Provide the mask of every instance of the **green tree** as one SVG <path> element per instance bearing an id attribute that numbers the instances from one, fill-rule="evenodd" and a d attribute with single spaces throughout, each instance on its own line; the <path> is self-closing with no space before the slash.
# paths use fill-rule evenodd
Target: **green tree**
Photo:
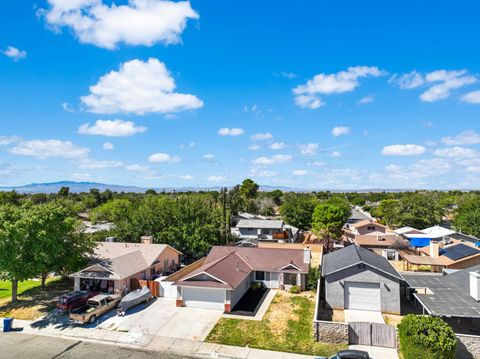
<path id="1" fill-rule="evenodd" d="M 472 235 L 476 237 L 480 237 L 480 195 L 469 195 L 465 200 L 461 202 L 456 211 L 455 216 L 453 222 L 456 230 Z"/>
<path id="2" fill-rule="evenodd" d="M 68 197 L 70 190 L 71 189 L 67 186 L 62 186 L 58 192 L 58 195 L 62 197 Z"/>
<path id="3" fill-rule="evenodd" d="M 259 185 L 252 180 L 250 179 L 245 179 L 242 183 L 240 187 L 240 194 L 246 198 L 247 200 L 251 200 L 255 199 L 258 195 Z"/>
<path id="4" fill-rule="evenodd" d="M 282 206 L 280 208 L 280 213 L 285 221 L 289 224 L 299 228 L 307 230 L 311 228 L 313 212 L 317 203 L 316 199 L 312 194 L 285 193 Z"/>
<path id="5" fill-rule="evenodd" d="M 280 190 L 277 189 L 270 192 L 268 192 L 268 196 L 272 198 L 275 204 L 275 205 L 280 206 L 282 203 L 283 192 Z"/>
<path id="6" fill-rule="evenodd" d="M 11 281 L 12 285 L 12 294 L 11 299 L 14 304 L 17 300 L 18 282 L 34 277 L 38 274 L 33 261 L 32 241 L 29 236 L 31 229 L 27 222 L 29 218 L 22 207 L 11 205 L 0 206 L 0 279 Z"/>
<path id="7" fill-rule="evenodd" d="M 35 271 L 41 276 L 41 286 L 45 289 L 45 283 L 48 273 L 66 274 L 78 270 L 80 266 L 84 264 L 86 260 L 86 256 L 92 252 L 94 243 L 93 243 L 76 231 L 77 223 L 76 219 L 70 209 L 58 203 L 51 203 L 31 207 L 27 211 L 28 215 L 25 220 L 28 227 L 32 250 L 32 261 L 35 267 Z"/>
<path id="8" fill-rule="evenodd" d="M 146 195 L 155 195 L 158 193 L 153 189 L 147 189 L 145 192 Z"/>
<path id="9" fill-rule="evenodd" d="M 312 231 L 321 238 L 325 239 L 328 248 L 331 249 L 332 244 L 332 239 L 337 239 L 341 237 L 343 225 L 346 223 L 350 214 L 350 209 L 348 205 L 343 203 L 339 200 L 331 200 L 318 204 L 315 208 L 312 220 Z"/>
<path id="10" fill-rule="evenodd" d="M 227 197 L 227 201 L 230 212 L 234 215 L 246 210 L 246 199 L 241 195 L 240 190 L 240 185 L 236 185 L 228 191 Z"/>

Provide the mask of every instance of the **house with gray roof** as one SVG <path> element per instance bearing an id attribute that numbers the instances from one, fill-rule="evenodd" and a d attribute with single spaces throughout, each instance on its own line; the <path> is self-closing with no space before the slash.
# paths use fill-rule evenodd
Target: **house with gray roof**
<path id="1" fill-rule="evenodd" d="M 292 226 L 285 224 L 284 220 L 266 219 L 256 219 L 243 219 L 239 220 L 235 227 L 232 228 L 231 233 L 239 239 L 239 242 L 244 243 L 245 241 L 254 243 L 256 241 L 269 241 L 293 243 L 296 240 L 298 229 Z"/>
<path id="2" fill-rule="evenodd" d="M 446 275 L 436 274 L 425 275 L 417 274 L 404 275 L 405 280 L 410 289 L 410 293 L 426 314 L 448 318 L 473 318 L 480 319 L 480 264 L 472 267 L 454 272 Z"/>
<path id="3" fill-rule="evenodd" d="M 304 291 L 312 253 L 309 249 L 257 248 L 249 248 L 229 246 L 214 246 L 206 258 L 201 261 L 183 269 L 180 278 L 174 274 L 176 281 L 172 284 L 177 287 L 177 307 L 190 307 L 221 310 L 225 312 L 230 312 L 249 289 L 252 283 L 261 283 L 265 288 L 289 290 L 294 284 Z"/>
<path id="4" fill-rule="evenodd" d="M 355 245 L 351 245 L 325 255 L 322 259 L 321 272 L 322 277 L 321 284 L 321 294 L 328 309 L 350 309 L 355 310 L 378 311 L 383 313 L 400 314 L 400 287 L 404 279 L 385 258 L 367 249 Z"/>
<path id="5" fill-rule="evenodd" d="M 99 242 L 96 246 L 87 267 L 71 275 L 74 279 L 74 289 L 79 290 L 103 293 L 125 294 L 125 291 L 137 289 L 139 280 L 151 280 L 165 273 L 168 273 L 178 268 L 180 252 L 167 244 L 153 244 L 153 237 L 141 237 L 141 243 L 121 242 L 115 242 L 111 237 L 105 242 Z"/>

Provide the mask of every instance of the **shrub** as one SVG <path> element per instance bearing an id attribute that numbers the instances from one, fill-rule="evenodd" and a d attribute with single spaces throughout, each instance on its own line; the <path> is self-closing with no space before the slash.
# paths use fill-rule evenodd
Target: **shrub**
<path id="1" fill-rule="evenodd" d="M 293 294 L 296 294 L 300 293 L 300 288 L 298 287 L 300 286 L 294 285 L 290 288 L 289 292 Z"/>
<path id="2" fill-rule="evenodd" d="M 319 268 L 317 267 L 310 267 L 309 270 L 308 277 L 307 275 L 306 289 L 309 290 L 315 290 L 317 289 L 318 281 L 320 275 Z"/>
<path id="3" fill-rule="evenodd" d="M 404 317 L 398 327 L 401 351 L 405 359 L 454 359 L 457 341 L 454 333 L 451 327 L 439 317 L 424 316 L 409 314 Z"/>
<path id="4" fill-rule="evenodd" d="M 250 288 L 253 290 L 251 291 L 256 291 L 262 288 L 262 284 L 258 282 L 254 282 L 252 284 L 251 282 Z"/>

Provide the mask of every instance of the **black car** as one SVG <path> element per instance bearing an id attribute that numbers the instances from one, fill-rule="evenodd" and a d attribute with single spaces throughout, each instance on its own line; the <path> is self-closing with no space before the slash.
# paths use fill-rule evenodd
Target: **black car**
<path id="1" fill-rule="evenodd" d="M 335 355 L 329 358 L 324 357 L 316 358 L 317 359 L 370 359 L 369 355 L 367 352 L 358 350 L 344 350 L 339 352 Z"/>

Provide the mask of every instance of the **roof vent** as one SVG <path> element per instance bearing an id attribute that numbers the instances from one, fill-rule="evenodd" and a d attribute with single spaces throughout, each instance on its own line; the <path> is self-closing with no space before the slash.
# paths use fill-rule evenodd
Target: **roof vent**
<path id="1" fill-rule="evenodd" d="M 480 302 L 480 273 L 477 271 L 473 272 L 469 272 L 470 283 L 470 296 L 478 302 L 479 300 Z"/>

